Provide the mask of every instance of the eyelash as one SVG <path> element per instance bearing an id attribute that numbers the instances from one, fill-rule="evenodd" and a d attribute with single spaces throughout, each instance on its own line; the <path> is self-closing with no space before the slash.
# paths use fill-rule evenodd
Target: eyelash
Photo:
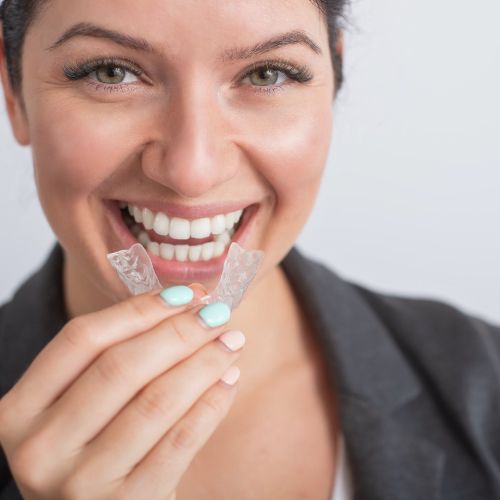
<path id="1" fill-rule="evenodd" d="M 123 69 L 133 74 L 138 77 L 142 75 L 143 71 L 132 61 L 127 59 L 100 58 L 82 62 L 78 62 L 64 66 L 63 71 L 67 79 L 73 81 L 84 79 L 98 91 L 106 91 L 111 92 L 118 91 L 127 92 L 131 84 L 107 84 L 88 78 L 93 72 L 102 67 L 111 67 Z M 313 79 L 313 75 L 307 66 L 297 66 L 283 59 L 273 59 L 252 64 L 239 78 L 240 81 L 260 70 L 276 70 L 285 74 L 291 81 L 291 83 L 306 83 Z M 287 83 L 279 85 L 273 85 L 265 86 L 252 85 L 257 93 L 273 94 L 278 91 L 282 91 Z"/>

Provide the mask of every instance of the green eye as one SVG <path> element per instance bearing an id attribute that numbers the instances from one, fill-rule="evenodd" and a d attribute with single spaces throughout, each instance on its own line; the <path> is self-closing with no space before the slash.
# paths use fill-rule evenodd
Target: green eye
<path id="1" fill-rule="evenodd" d="M 278 74 L 280 71 L 270 68 L 263 67 L 259 69 L 248 75 L 250 80 L 252 84 L 259 86 L 268 85 L 275 85 L 278 80 Z M 255 74 L 259 78 L 252 78 Z"/>
<path id="2" fill-rule="evenodd" d="M 123 67 L 109 65 L 98 67 L 95 72 L 97 80 L 102 83 L 109 84 L 118 84 L 123 82 L 125 78 L 127 72 Z"/>
<path id="3" fill-rule="evenodd" d="M 297 66 L 284 60 L 268 60 L 268 61 L 253 63 L 245 72 L 240 79 L 247 80 L 255 90 L 264 91 L 279 89 L 283 88 L 286 84 L 295 82 L 300 83 L 305 83 L 311 80 L 313 76 L 310 70 L 305 66 Z"/>

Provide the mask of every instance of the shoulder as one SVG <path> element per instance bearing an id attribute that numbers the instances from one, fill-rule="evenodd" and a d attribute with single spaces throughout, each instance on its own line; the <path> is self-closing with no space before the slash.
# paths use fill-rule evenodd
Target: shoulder
<path id="1" fill-rule="evenodd" d="M 304 286 L 309 290 L 308 296 L 323 309 L 336 308 L 336 303 L 360 313 L 362 309 L 368 308 L 372 314 L 365 317 L 377 317 L 396 339 L 421 342 L 425 339 L 427 348 L 437 347 L 440 343 L 453 344 L 458 348 L 457 340 L 486 343 L 500 355 L 500 325 L 495 325 L 480 317 L 469 313 L 446 300 L 427 297 L 415 297 L 386 293 L 358 282 L 344 278 L 339 273 L 323 262 L 306 256 L 294 246 L 284 261 L 285 271 L 299 292 Z"/>
<path id="2" fill-rule="evenodd" d="M 62 278 L 62 267 L 63 257 L 61 249 L 57 244 L 51 251 L 41 266 L 24 280 L 15 292 L 11 300 L 0 306 L 0 397 L 9 390 L 40 351 L 53 337 L 67 321 L 63 295 Z"/>
<path id="3" fill-rule="evenodd" d="M 300 278 L 295 284 L 302 285 L 306 282 L 313 283 L 319 292 L 312 295 L 316 303 L 320 302 L 323 309 L 332 308 L 338 313 L 338 304 L 355 311 L 358 318 L 362 317 L 376 319 L 384 327 L 399 345 L 402 350 L 418 350 L 422 353 L 427 352 L 431 357 L 446 353 L 448 357 L 458 353 L 465 348 L 464 357 L 471 361 L 470 348 L 474 346 L 484 348 L 484 354 L 500 366 L 500 325 L 496 325 L 483 318 L 469 313 L 447 300 L 428 297 L 412 297 L 384 292 L 355 281 L 344 278 L 327 264 L 306 257 L 294 249 L 287 267 L 289 274 L 298 274 Z M 367 308 L 371 314 L 361 315 Z"/>
<path id="4" fill-rule="evenodd" d="M 442 393 L 445 399 L 455 394 L 455 400 L 475 404 L 474 399 L 479 397 L 476 388 L 480 388 L 485 401 L 490 397 L 500 398 L 500 327 L 484 319 L 469 313 L 446 301 L 427 297 L 412 297 L 386 293 L 345 278 L 323 262 L 306 257 L 295 248 L 286 258 L 284 267 L 309 315 L 329 349 L 328 354 L 334 359 L 336 367 L 341 367 L 356 383 L 356 392 L 361 391 L 367 377 L 361 380 L 359 365 L 365 373 L 376 374 L 378 381 L 382 378 L 389 385 L 395 373 L 406 373 L 405 378 L 416 378 L 431 393 L 435 395 Z M 355 370 L 349 368 L 353 363 L 359 367 Z"/>
<path id="5" fill-rule="evenodd" d="M 485 493 L 489 481 L 500 482 L 498 471 L 498 444 L 500 440 L 498 417 L 500 410 L 500 328 L 445 301 L 426 297 L 416 298 L 386 293 L 345 278 L 324 263 L 304 256 L 295 248 L 283 262 L 283 266 L 311 325 L 318 335 L 339 401 L 339 411 L 350 459 L 360 491 L 373 492 L 376 484 L 382 492 L 387 493 L 389 486 L 402 494 L 419 486 L 412 498 L 430 498 L 432 484 L 446 494 L 446 498 L 490 498 Z M 430 479 L 427 485 L 415 482 L 414 478 L 427 474 Z M 423 487 L 428 494 L 419 494 Z"/>
<path id="6" fill-rule="evenodd" d="M 409 354 L 419 354 L 435 362 L 439 362 L 438 367 L 445 368 L 452 360 L 454 364 L 461 360 L 465 367 L 475 362 L 490 363 L 500 368 L 500 327 L 483 318 L 469 313 L 447 301 L 424 297 L 415 298 L 384 293 L 356 283 L 350 283 L 377 315 L 399 344 L 401 349 Z"/>

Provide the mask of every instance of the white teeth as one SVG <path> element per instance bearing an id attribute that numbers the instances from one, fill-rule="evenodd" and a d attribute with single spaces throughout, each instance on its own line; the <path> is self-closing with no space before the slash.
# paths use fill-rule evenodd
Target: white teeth
<path id="1" fill-rule="evenodd" d="M 196 245 L 194 246 L 190 246 L 189 249 L 189 259 L 191 262 L 195 262 L 199 261 L 201 257 L 202 245 Z"/>
<path id="2" fill-rule="evenodd" d="M 157 256 L 161 255 L 160 254 L 160 247 L 158 243 L 156 242 L 150 241 L 147 246 L 147 250 L 153 254 Z"/>
<path id="3" fill-rule="evenodd" d="M 234 224 L 234 215 L 233 217 L 234 212 L 232 212 L 230 213 L 225 215 L 225 217 L 226 229 L 230 229 Z"/>
<path id="4" fill-rule="evenodd" d="M 133 216 L 134 218 L 137 223 L 142 223 L 142 212 L 138 207 L 134 207 L 133 212 Z"/>
<path id="5" fill-rule="evenodd" d="M 225 215 L 221 214 L 216 216 L 211 219 L 211 230 L 212 234 L 216 235 L 220 235 L 221 234 L 225 231 L 226 227 Z"/>
<path id="6" fill-rule="evenodd" d="M 162 243 L 160 246 L 160 254 L 162 258 L 167 260 L 171 260 L 174 258 L 175 252 L 175 246 L 171 244 L 166 243 Z"/>
<path id="7" fill-rule="evenodd" d="M 210 236 L 211 232 L 211 220 L 208 218 L 204 218 L 200 219 L 193 220 L 190 224 L 190 234 L 192 238 L 206 238 Z"/>
<path id="8" fill-rule="evenodd" d="M 155 213 L 148 208 L 140 209 L 136 206 L 128 204 L 128 211 L 138 224 L 143 224 L 146 230 L 153 230 L 158 234 L 162 236 L 168 236 L 180 240 L 192 238 L 202 239 L 213 235 L 217 236 L 223 234 L 225 230 L 231 230 L 239 221 L 243 212 L 243 209 L 225 214 L 220 214 L 210 218 L 208 217 L 192 220 L 176 217 L 171 218 L 166 214 L 162 212 Z"/>
<path id="9" fill-rule="evenodd" d="M 227 245 L 230 243 L 231 239 L 231 237 L 228 231 L 226 229 L 223 233 L 217 236 L 216 235 L 215 241 L 217 242 L 221 242 L 225 245 Z"/>
<path id="10" fill-rule="evenodd" d="M 142 214 L 143 224 L 146 229 L 146 230 L 150 230 L 153 228 L 155 216 L 151 210 L 147 208 L 143 208 Z"/>
<path id="11" fill-rule="evenodd" d="M 206 261 L 222 255 L 230 242 L 230 238 L 227 231 L 217 237 L 220 239 L 214 242 L 210 242 L 200 245 L 175 245 L 167 243 L 158 243 L 150 240 L 148 233 L 143 231 L 138 235 L 138 240 L 149 252 L 166 260 L 175 260 L 183 262 L 188 260 L 192 262 L 197 262 L 201 260 Z"/>
<path id="12" fill-rule="evenodd" d="M 159 235 L 163 236 L 167 236 L 169 233 L 169 219 L 164 213 L 160 212 L 158 213 L 157 213 L 154 219 L 153 226 L 154 231 Z"/>
<path id="13" fill-rule="evenodd" d="M 214 242 L 214 257 L 218 257 L 223 254 L 226 246 L 223 242 L 219 241 L 215 241 L 217 242 Z"/>
<path id="14" fill-rule="evenodd" d="M 177 218 L 173 218 L 170 222 L 170 230 L 169 234 L 172 238 L 181 240 L 185 239 L 189 239 L 191 234 L 191 226 L 190 222 L 186 219 Z"/>
<path id="15" fill-rule="evenodd" d="M 192 262 L 207 261 L 222 255 L 231 242 L 232 237 L 236 231 L 235 226 L 240 221 L 243 211 L 242 209 L 226 214 L 220 214 L 213 217 L 206 217 L 190 221 L 179 217 L 169 218 L 164 212 L 154 212 L 148 208 L 140 209 L 136 206 L 122 202 L 119 206 L 127 207 L 130 214 L 135 219 L 136 223 L 129 226 L 131 232 L 150 253 L 166 260 L 175 260 L 183 262 L 188 260 Z M 185 240 L 192 238 L 199 239 L 207 238 L 214 234 L 214 241 L 196 245 L 176 245 L 168 243 L 160 243 L 152 240 L 146 231 L 151 230 L 161 236 L 169 236 L 174 239 Z"/>
<path id="16" fill-rule="evenodd" d="M 214 254 L 214 242 L 209 242 L 202 245 L 201 254 L 202 260 L 207 261 L 213 258 Z"/>
<path id="17" fill-rule="evenodd" d="M 181 261 L 181 262 L 186 261 L 188 257 L 189 245 L 175 245 L 175 256 L 176 260 Z"/>

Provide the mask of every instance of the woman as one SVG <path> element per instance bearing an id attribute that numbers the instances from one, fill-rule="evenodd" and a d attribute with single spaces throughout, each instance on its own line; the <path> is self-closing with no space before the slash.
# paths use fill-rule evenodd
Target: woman
<path id="1" fill-rule="evenodd" d="M 499 439 L 497 420 L 500 342 L 500 329 L 439 302 L 386 296 L 345 281 L 325 267 L 301 255 L 293 245 L 312 208 L 321 180 L 331 136 L 332 102 L 342 83 L 342 0 L 188 2 L 184 0 L 110 1 L 6 0 L 3 4 L 2 83 L 15 140 L 32 148 L 38 195 L 58 242 L 44 266 L 20 287 L 13 300 L 0 310 L 0 441 L 6 457 L 1 473 L 0 498 L 289 499 L 294 498 L 419 499 L 500 498 Z M 202 307 L 196 300 L 217 284 L 230 240 L 266 252 L 260 271 L 240 306 L 234 312 L 220 304 Z M 147 248 L 165 291 L 129 298 L 105 256 L 138 241 Z"/>

